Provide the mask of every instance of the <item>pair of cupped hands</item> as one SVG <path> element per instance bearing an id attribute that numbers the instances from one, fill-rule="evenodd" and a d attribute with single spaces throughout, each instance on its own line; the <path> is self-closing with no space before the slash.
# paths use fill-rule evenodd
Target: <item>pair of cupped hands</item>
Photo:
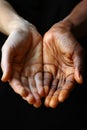
<path id="1" fill-rule="evenodd" d="M 82 71 L 83 65 L 84 53 L 83 49 L 74 36 L 62 22 L 61 22 L 54 24 L 44 35 L 42 39 L 42 37 L 37 30 L 35 26 L 29 23 L 29 24 L 26 29 L 16 29 L 10 34 L 2 47 L 1 67 L 3 72 L 3 74 L 1 80 L 4 82 L 8 81 L 13 90 L 18 94 L 25 100 L 30 104 L 37 108 L 41 106 L 42 102 L 42 97 L 44 100 L 44 105 L 47 107 L 55 108 L 61 102 L 65 101 L 74 87 L 76 82 L 80 84 L 81 83 L 83 82 Z"/>

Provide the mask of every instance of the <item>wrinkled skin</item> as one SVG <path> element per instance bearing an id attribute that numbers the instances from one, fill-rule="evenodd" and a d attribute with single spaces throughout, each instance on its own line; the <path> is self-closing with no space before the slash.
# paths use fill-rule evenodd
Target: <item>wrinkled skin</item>
<path id="1" fill-rule="evenodd" d="M 29 104 L 33 104 L 35 107 L 39 107 L 41 104 L 41 97 L 45 96 L 45 106 L 54 108 L 57 107 L 57 106 L 59 102 L 63 102 L 69 95 L 71 91 L 74 87 L 75 86 L 75 82 L 80 83 L 82 83 L 83 79 L 82 78 L 82 70 L 83 66 L 84 52 L 82 48 L 78 42 L 76 40 L 70 31 L 66 30 L 66 29 L 61 27 L 59 24 L 56 24 L 44 35 L 43 40 L 43 49 L 42 46 L 42 39 L 41 35 L 37 32 L 36 28 L 32 25 L 30 25 L 27 32 L 26 31 L 16 30 L 10 34 L 8 38 L 4 44 L 2 48 L 2 54 L 1 65 L 3 73 L 2 80 L 3 82 L 8 81 L 11 86 L 15 92 L 22 96 L 22 98 L 26 100 Z M 44 68 L 44 89 L 43 86 L 42 72 Z M 43 62 L 43 67 L 42 65 Z"/>
<path id="2" fill-rule="evenodd" d="M 46 97 L 45 102 L 45 106 L 55 108 L 61 102 L 62 102 L 67 99 L 70 94 L 70 93 L 74 87 L 76 82 L 78 83 L 82 83 L 83 81 L 82 72 L 84 56 L 85 55 L 83 50 L 82 48 L 70 31 L 63 26 L 61 25 L 63 24 L 56 23 L 56 24 L 52 26 L 50 30 L 44 35 L 43 42 L 43 55 L 44 73 L 44 88 Z"/>
<path id="3" fill-rule="evenodd" d="M 4 44 L 2 48 L 2 54 L 1 65 L 3 73 L 2 80 L 3 82 L 8 81 L 11 86 L 16 93 L 18 94 L 29 103 L 34 105 L 35 107 L 39 107 L 41 104 L 41 98 L 44 94 L 44 90 L 42 86 L 42 39 L 41 35 L 37 32 L 36 28 L 32 25 L 30 25 L 28 29 L 28 31 L 16 30 L 11 33 Z"/>

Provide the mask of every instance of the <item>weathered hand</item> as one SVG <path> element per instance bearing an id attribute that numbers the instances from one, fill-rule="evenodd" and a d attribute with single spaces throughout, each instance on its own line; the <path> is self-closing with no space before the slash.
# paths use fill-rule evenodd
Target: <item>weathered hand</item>
<path id="1" fill-rule="evenodd" d="M 27 28 L 27 30 L 16 30 L 14 31 L 10 34 L 2 48 L 2 56 L 1 65 L 3 72 L 2 81 L 8 81 L 11 86 L 15 92 L 22 96 L 28 103 L 32 104 L 36 107 L 39 107 L 41 104 L 41 98 L 44 94 L 44 91 L 42 85 L 42 38 L 40 34 L 38 33 L 36 29 L 33 25 L 29 24 L 29 25 Z"/>
<path id="2" fill-rule="evenodd" d="M 71 91 L 74 87 L 75 86 L 75 82 L 80 83 L 82 83 L 83 80 L 82 75 L 83 63 L 84 56 L 84 52 L 82 48 L 75 38 L 74 37 L 71 32 L 67 30 L 58 23 L 57 23 L 44 35 L 43 42 L 43 54 L 44 72 L 44 87 L 46 96 L 45 103 L 46 106 L 49 107 L 55 108 L 58 104 L 59 102 L 63 102 L 66 98 L 67 99 Z"/>

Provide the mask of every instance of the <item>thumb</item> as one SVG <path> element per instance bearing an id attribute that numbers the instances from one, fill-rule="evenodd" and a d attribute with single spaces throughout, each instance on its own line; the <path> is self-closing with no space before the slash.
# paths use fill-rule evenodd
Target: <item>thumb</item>
<path id="1" fill-rule="evenodd" d="M 12 71 L 12 66 L 13 54 L 13 50 L 9 45 L 5 44 L 4 44 L 2 48 L 2 55 L 1 60 L 1 64 L 2 74 L 3 72 L 1 80 L 4 82 L 8 81 L 11 77 Z"/>
<path id="2" fill-rule="evenodd" d="M 83 82 L 83 77 L 78 66 L 77 68 L 76 66 L 75 70 L 74 77 L 77 83 L 82 84 Z"/>
<path id="3" fill-rule="evenodd" d="M 80 47 L 79 46 L 76 50 L 75 54 L 74 55 L 74 66 L 75 70 L 74 77 L 77 82 L 77 83 L 82 84 L 83 82 L 83 76 L 84 66 L 84 62 L 85 54 L 82 48 Z"/>

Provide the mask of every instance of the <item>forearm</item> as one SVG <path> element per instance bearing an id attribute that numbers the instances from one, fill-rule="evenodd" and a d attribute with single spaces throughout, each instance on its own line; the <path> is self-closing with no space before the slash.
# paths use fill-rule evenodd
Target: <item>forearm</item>
<path id="1" fill-rule="evenodd" d="M 27 23 L 27 21 L 26 21 L 16 13 L 16 12 L 8 2 L 4 0 L 0 0 L 0 30 L 1 32 L 7 34 L 5 35 L 9 35 L 13 30 L 19 28 L 23 28 L 21 29 L 25 28 L 25 27 Z"/>
<path id="2" fill-rule="evenodd" d="M 76 34 L 77 32 L 76 36 L 77 34 L 79 38 L 82 34 L 82 36 L 87 34 L 87 30 L 86 32 L 87 28 L 87 0 L 84 0 L 80 2 L 72 11 L 66 18 L 62 20 L 63 25 L 62 23 L 62 25 L 66 28 L 70 30 L 73 30 Z"/>
<path id="3" fill-rule="evenodd" d="M 66 21 L 67 19 L 70 23 L 71 21 L 71 25 L 72 23 L 74 27 L 76 27 L 80 25 L 82 23 L 87 19 L 87 0 L 84 0 L 80 2 L 72 11 L 66 18 Z"/>

